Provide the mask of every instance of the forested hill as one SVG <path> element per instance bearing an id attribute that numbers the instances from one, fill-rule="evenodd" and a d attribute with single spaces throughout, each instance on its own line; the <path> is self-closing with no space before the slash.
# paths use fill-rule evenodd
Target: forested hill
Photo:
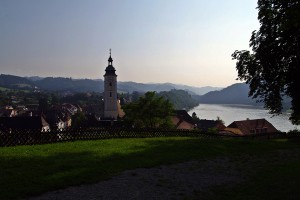
<path id="1" fill-rule="evenodd" d="M 52 77 L 47 77 L 33 82 L 42 90 L 57 91 L 62 91 L 83 92 L 102 92 L 103 90 L 104 84 L 102 80 L 81 79 L 64 78 L 58 77 L 54 78 Z"/>
<path id="2" fill-rule="evenodd" d="M 176 90 L 174 89 L 170 91 L 166 91 L 158 93 L 159 96 L 162 96 L 167 99 L 173 104 L 175 109 L 183 109 L 187 110 L 192 108 L 198 105 L 200 103 L 195 98 L 186 91 L 182 90 Z"/>
<path id="3" fill-rule="evenodd" d="M 248 97 L 249 90 L 249 86 L 247 84 L 243 83 L 237 83 L 218 91 L 213 91 L 206 93 L 208 94 L 203 95 L 199 98 L 200 103 L 221 104 L 242 104 L 253 105 L 257 105 L 256 100 L 252 99 L 253 98 Z"/>
<path id="4" fill-rule="evenodd" d="M 142 92 L 153 91 L 159 92 L 164 91 L 169 91 L 173 89 L 179 90 L 183 90 L 187 91 L 191 94 L 200 95 L 206 94 L 208 92 L 223 89 L 219 87 L 213 87 L 209 86 L 203 87 L 197 87 L 184 85 L 169 83 L 146 83 L 126 82 L 118 82 L 118 90 L 122 91 L 126 91 L 130 93 L 134 91 Z"/>
<path id="5" fill-rule="evenodd" d="M 11 75 L 7 75 L 1 74 L 0 77 L 0 86 L 5 87 L 12 89 L 33 89 L 35 85 L 33 82 L 25 78 L 17 76 Z"/>
<path id="6" fill-rule="evenodd" d="M 253 99 L 250 97 L 248 97 L 249 89 L 250 91 L 249 86 L 245 83 L 237 83 L 223 89 L 219 91 L 212 91 L 207 93 L 207 94 L 200 96 L 198 100 L 199 100 L 200 103 L 215 104 L 236 104 L 255 105 L 262 106 L 265 104 L 262 102 L 257 103 L 257 99 Z M 290 109 L 291 105 L 291 98 L 287 97 L 283 97 L 283 110 L 286 110 Z"/>
<path id="7" fill-rule="evenodd" d="M 2 74 L 0 77 L 0 86 L 2 87 L 18 89 L 18 87 L 22 87 L 27 86 L 32 88 L 35 86 L 42 90 L 55 91 L 60 91 L 83 92 L 103 92 L 104 84 L 103 80 L 99 79 L 98 80 L 86 79 L 77 79 L 58 77 L 51 77 L 43 78 L 35 76 L 33 77 L 21 77 L 10 75 L 6 75 Z M 118 92 L 123 93 L 131 93 L 134 91 L 141 92 L 154 91 L 158 92 L 165 91 L 169 91 L 173 89 L 179 89 L 188 91 L 190 94 L 201 95 L 207 93 L 207 92 L 222 89 L 218 87 L 209 87 L 211 86 L 203 87 L 196 87 L 177 84 L 167 83 L 148 83 L 124 82 L 118 81 Z"/>

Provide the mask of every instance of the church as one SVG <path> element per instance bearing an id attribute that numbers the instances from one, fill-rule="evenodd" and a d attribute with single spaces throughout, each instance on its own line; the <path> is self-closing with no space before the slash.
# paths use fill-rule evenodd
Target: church
<path id="1" fill-rule="evenodd" d="M 116 71 L 113 65 L 113 60 L 111 56 L 111 48 L 110 51 L 110 55 L 108 61 L 108 65 L 105 70 L 104 79 L 104 95 L 103 93 L 104 101 L 104 110 L 103 115 L 105 119 L 112 119 L 116 120 L 118 117 L 122 115 L 122 111 L 118 100 L 117 93 L 117 78 Z"/>

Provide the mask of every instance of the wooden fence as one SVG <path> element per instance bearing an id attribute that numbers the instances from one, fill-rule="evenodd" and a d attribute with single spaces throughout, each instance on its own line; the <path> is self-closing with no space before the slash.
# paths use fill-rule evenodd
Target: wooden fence
<path id="1" fill-rule="evenodd" d="M 233 137 L 204 132 L 197 130 L 189 130 L 167 129 L 148 129 L 108 128 L 87 128 L 83 129 L 72 129 L 61 131 L 57 130 L 57 131 L 42 132 L 39 130 L 0 130 L 0 146 L 8 146 L 27 145 L 42 144 L 83 140 L 109 139 L 116 138 L 139 138 L 162 137 L 191 137 L 210 138 Z M 288 136 L 284 133 L 275 133 L 271 134 L 262 134 L 253 136 L 249 136 L 249 138 L 283 138 Z M 300 139 L 300 134 L 296 135 L 293 136 Z"/>

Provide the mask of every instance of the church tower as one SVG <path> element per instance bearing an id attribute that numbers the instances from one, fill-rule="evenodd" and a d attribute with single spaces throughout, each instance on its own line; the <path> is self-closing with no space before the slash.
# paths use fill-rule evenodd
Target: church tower
<path id="1" fill-rule="evenodd" d="M 114 67 L 113 66 L 113 60 L 111 56 L 111 48 L 110 51 L 110 56 L 108 60 L 108 65 L 105 70 L 104 81 L 104 117 L 107 118 L 113 119 L 117 119 L 118 115 L 118 109 L 117 90 L 117 76 L 115 72 L 116 71 Z"/>

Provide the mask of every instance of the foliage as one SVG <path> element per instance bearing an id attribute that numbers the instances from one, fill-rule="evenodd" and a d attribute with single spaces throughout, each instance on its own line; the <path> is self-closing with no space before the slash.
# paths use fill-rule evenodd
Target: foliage
<path id="1" fill-rule="evenodd" d="M 72 117 L 72 128 L 79 128 L 85 126 L 86 121 L 87 119 L 84 113 L 79 111 L 80 112 L 78 112 L 74 115 Z"/>
<path id="2" fill-rule="evenodd" d="M 131 123 L 136 127 L 147 127 L 151 128 L 160 127 L 169 127 L 171 124 L 171 117 L 174 111 L 173 106 L 170 102 L 162 97 L 157 96 L 155 92 L 147 92 L 144 96 L 139 98 L 139 100 L 123 106 L 123 109 L 125 113 L 125 120 Z"/>
<path id="3" fill-rule="evenodd" d="M 194 112 L 192 113 L 192 117 L 193 119 L 195 124 L 197 124 L 200 120 L 196 113 Z"/>
<path id="4" fill-rule="evenodd" d="M 217 120 L 215 121 L 218 121 L 222 123 L 224 125 L 225 124 L 223 120 L 218 116 L 217 115 Z"/>
<path id="5" fill-rule="evenodd" d="M 300 0 L 258 0 L 258 19 L 261 25 L 259 31 L 253 31 L 250 41 L 250 46 L 253 52 L 245 50 L 239 51 L 235 51 L 232 55 L 233 59 L 237 59 L 236 67 L 239 79 L 250 84 L 250 90 L 249 95 L 264 102 L 265 106 L 271 113 L 276 114 L 280 113 L 282 109 L 282 100 L 285 95 L 291 97 L 292 113 L 290 120 L 295 124 L 300 124 L 300 95 L 298 89 L 300 82 L 300 22 Z"/>
<path id="6" fill-rule="evenodd" d="M 217 129 L 218 128 L 208 128 L 208 133 L 211 134 L 218 134 L 219 133 Z"/>
<path id="7" fill-rule="evenodd" d="M 46 97 L 42 97 L 41 99 L 40 97 L 38 109 L 39 113 L 44 113 L 44 114 L 48 112 L 49 107 L 48 98 Z"/>
<path id="8" fill-rule="evenodd" d="M 191 96 L 188 92 L 184 90 L 179 90 L 173 89 L 171 90 L 158 93 L 159 96 L 162 96 L 170 101 L 174 106 L 174 108 L 179 110 L 184 109 L 189 109 L 194 107 L 198 105 L 199 103 L 196 99 Z"/>
<path id="9" fill-rule="evenodd" d="M 66 96 L 61 98 L 60 101 L 65 103 L 69 103 L 83 105 L 100 104 L 102 104 L 101 103 L 103 97 L 99 94 L 101 93 L 74 93 L 76 94 Z"/>
<path id="10" fill-rule="evenodd" d="M 145 94 L 144 93 L 136 92 L 138 91 L 133 91 L 131 96 L 131 100 L 134 101 L 138 101 L 140 97 L 141 97 Z"/>

